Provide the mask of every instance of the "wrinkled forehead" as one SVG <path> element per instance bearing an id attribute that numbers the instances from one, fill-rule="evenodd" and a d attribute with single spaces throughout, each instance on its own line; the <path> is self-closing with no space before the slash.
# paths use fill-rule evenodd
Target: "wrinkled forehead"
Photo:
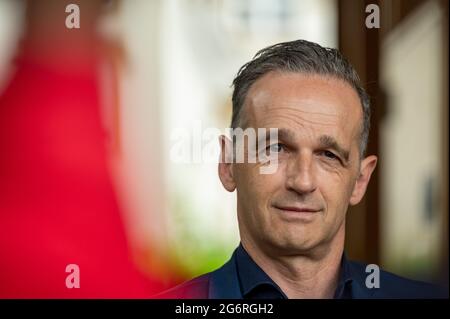
<path id="1" fill-rule="evenodd" d="M 343 140 L 352 140 L 360 136 L 362 124 L 362 109 L 359 98 L 355 90 L 347 83 L 339 79 L 315 75 L 306 75 L 295 73 L 277 73 L 273 72 L 267 74 L 253 84 L 249 91 L 244 105 L 246 116 L 246 124 L 250 127 L 265 127 L 288 128 L 296 132 L 314 135 L 329 135 L 336 136 Z"/>

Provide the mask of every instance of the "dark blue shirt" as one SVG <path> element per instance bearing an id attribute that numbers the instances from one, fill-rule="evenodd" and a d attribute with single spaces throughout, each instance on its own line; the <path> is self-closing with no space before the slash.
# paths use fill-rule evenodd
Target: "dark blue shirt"
<path id="1" fill-rule="evenodd" d="M 241 245 L 239 245 L 228 262 L 218 269 L 188 281 L 154 297 L 159 298 L 192 299 L 287 299 L 287 297 L 277 284 L 256 264 Z M 366 286 L 366 279 L 369 274 L 366 270 L 366 265 L 348 260 L 343 253 L 340 270 L 338 285 L 334 297 L 340 299 L 358 299 L 379 298 L 386 299 L 405 298 L 409 299 L 426 298 L 448 298 L 448 290 L 427 283 L 411 280 L 380 270 L 380 284 L 378 288 L 373 288 Z"/>
<path id="2" fill-rule="evenodd" d="M 236 263 L 238 276 L 242 295 L 244 299 L 287 299 L 286 295 L 274 281 L 256 264 L 245 250 L 241 244 L 236 250 Z M 352 280 L 347 266 L 347 262 L 344 254 L 342 259 L 338 284 L 334 297 L 339 299 L 351 297 L 351 282 Z"/>

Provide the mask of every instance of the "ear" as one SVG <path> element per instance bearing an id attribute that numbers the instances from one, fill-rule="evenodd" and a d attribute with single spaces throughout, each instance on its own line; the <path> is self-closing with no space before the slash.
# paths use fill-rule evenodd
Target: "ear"
<path id="1" fill-rule="evenodd" d="M 221 149 L 221 153 L 218 168 L 218 173 L 222 184 L 227 191 L 232 192 L 236 189 L 236 186 L 233 175 L 233 150 L 232 141 L 222 134 L 219 138 L 220 147 Z"/>
<path id="2" fill-rule="evenodd" d="M 377 156 L 371 155 L 362 160 L 360 166 L 360 170 L 359 175 L 355 183 L 354 188 L 352 194 L 350 198 L 350 205 L 355 205 L 359 203 L 363 197 L 365 193 L 371 176 L 376 166 L 377 162 Z"/>

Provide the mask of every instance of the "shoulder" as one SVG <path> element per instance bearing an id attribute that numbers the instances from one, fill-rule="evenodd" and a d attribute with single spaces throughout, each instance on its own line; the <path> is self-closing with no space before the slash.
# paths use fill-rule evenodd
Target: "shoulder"
<path id="1" fill-rule="evenodd" d="M 406 278 L 380 269 L 379 272 L 379 276 L 378 287 L 368 288 L 366 284 L 366 280 L 371 280 L 370 275 L 376 275 L 374 269 L 365 264 L 353 261 L 348 263 L 356 281 L 361 293 L 360 296 L 370 298 L 403 299 L 419 299 L 442 298 L 448 298 L 448 291 L 442 287 L 433 284 Z"/>
<path id="2" fill-rule="evenodd" d="M 183 283 L 161 293 L 153 297 L 159 299 L 208 299 L 209 282 L 211 274 L 210 272 L 187 281 Z"/>
<path id="3" fill-rule="evenodd" d="M 238 299 L 242 298 L 235 262 L 235 253 L 233 253 L 231 259 L 219 268 L 213 271 L 187 281 L 166 291 L 155 296 L 155 298 L 162 299 Z"/>

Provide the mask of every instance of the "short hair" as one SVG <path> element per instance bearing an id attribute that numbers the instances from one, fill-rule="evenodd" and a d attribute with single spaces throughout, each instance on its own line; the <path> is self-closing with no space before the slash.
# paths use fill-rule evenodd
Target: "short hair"
<path id="1" fill-rule="evenodd" d="M 266 74 L 273 71 L 289 72 L 328 76 L 343 80 L 356 90 L 361 103 L 363 114 L 359 149 L 361 158 L 364 157 L 368 141 L 370 126 L 370 100 L 368 95 L 360 83 L 360 79 L 356 71 L 343 55 L 337 49 L 331 48 L 323 47 L 318 44 L 304 40 L 295 40 L 295 41 L 279 43 L 265 48 L 257 52 L 253 59 L 242 66 L 233 81 L 232 108 L 232 117 L 231 128 L 235 129 L 242 126 L 243 106 L 248 92 L 253 83 Z"/>

